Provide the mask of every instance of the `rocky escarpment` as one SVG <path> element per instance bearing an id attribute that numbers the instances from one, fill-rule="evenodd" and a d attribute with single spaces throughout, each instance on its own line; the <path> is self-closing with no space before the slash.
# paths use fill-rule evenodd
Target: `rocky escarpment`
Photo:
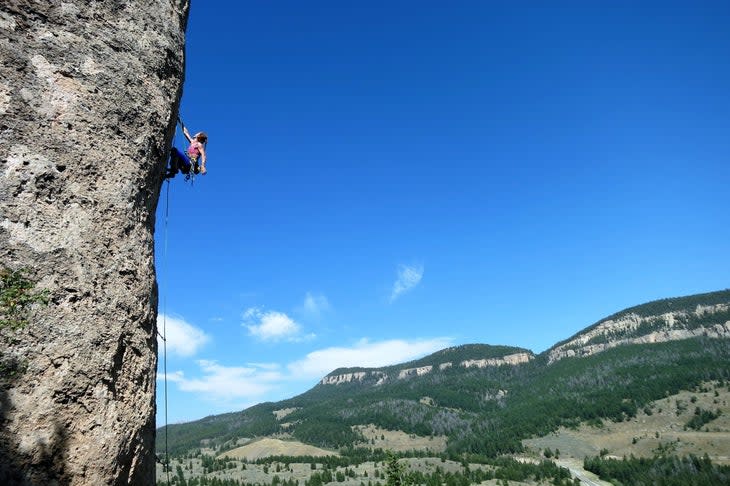
<path id="1" fill-rule="evenodd" d="M 419 376 L 432 372 L 433 366 L 430 365 L 425 366 L 405 369 L 400 370 L 397 376 L 398 379 L 403 379 L 408 377 Z"/>
<path id="2" fill-rule="evenodd" d="M 496 358 L 473 360 L 467 360 L 461 363 L 461 366 L 468 367 L 475 367 L 482 368 L 491 366 L 516 365 L 526 363 L 534 359 L 534 355 L 530 353 L 515 353 L 500 358 Z"/>
<path id="3" fill-rule="evenodd" d="M 39 289 L 47 289 L 50 303 L 35 310 L 24 329 L 0 329 L 0 425 L 0 484 L 29 485 L 154 485 L 154 435 L 157 295 L 153 259 L 154 220 L 165 157 L 172 137 L 184 72 L 184 35 L 188 6 L 187 0 L 154 1 L 80 0 L 50 1 L 6 0 L 0 3 L 0 266 L 14 270 L 23 269 Z"/>
<path id="4" fill-rule="evenodd" d="M 699 305 L 692 311 L 678 311 L 649 316 L 641 316 L 635 313 L 623 315 L 615 319 L 608 319 L 574 338 L 551 349 L 548 354 L 549 363 L 568 357 L 589 356 L 620 345 L 655 343 L 679 340 L 702 336 L 714 338 L 730 338 L 730 304 Z"/>
<path id="5" fill-rule="evenodd" d="M 325 377 L 319 383 L 323 385 L 337 385 L 345 383 L 358 382 L 362 382 L 366 380 L 378 380 L 373 384 L 380 385 L 389 379 L 389 375 L 383 371 L 375 370 L 333 374 Z M 516 365 L 529 362 L 534 358 L 534 354 L 525 352 L 526 353 L 515 353 L 497 358 L 473 359 L 461 361 L 458 365 L 466 368 L 473 367 L 481 368 L 508 365 Z M 434 372 L 445 370 L 454 367 L 452 362 L 439 363 L 436 371 L 434 365 L 428 365 L 411 368 L 404 368 L 397 371 L 392 378 L 399 379 L 403 379 L 420 376 Z"/>
<path id="6" fill-rule="evenodd" d="M 323 378 L 320 382 L 321 384 L 330 385 L 336 385 L 344 383 L 357 382 L 361 381 L 367 376 L 372 374 L 372 372 L 354 372 L 352 373 L 346 373 L 335 375 L 327 376 Z"/>

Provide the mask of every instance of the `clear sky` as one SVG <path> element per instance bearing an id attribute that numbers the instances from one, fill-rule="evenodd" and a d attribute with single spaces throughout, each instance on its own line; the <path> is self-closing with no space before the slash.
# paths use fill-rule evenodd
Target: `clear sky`
<path id="1" fill-rule="evenodd" d="M 329 371 L 342 366 L 379 366 L 411 360 L 450 345 L 477 343 L 520 346 L 539 353 L 613 312 L 651 300 L 723 289 L 730 287 L 730 66 L 730 2 L 600 2 L 422 1 L 237 1 L 193 0 L 187 35 L 187 72 L 180 115 L 191 130 L 208 132 L 209 173 L 190 184 L 179 176 L 169 185 L 169 218 L 165 226 L 166 185 L 158 206 L 156 248 L 161 308 L 168 334 L 169 422 L 181 422 L 304 393 Z M 159 375 L 158 425 L 164 425 L 162 381 Z"/>

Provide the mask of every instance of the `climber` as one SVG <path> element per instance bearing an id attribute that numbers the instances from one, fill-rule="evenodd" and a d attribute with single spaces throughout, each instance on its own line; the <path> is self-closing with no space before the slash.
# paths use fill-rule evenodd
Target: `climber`
<path id="1" fill-rule="evenodd" d="M 190 143 L 187 152 L 188 157 L 193 167 L 194 174 L 200 173 L 204 175 L 207 173 L 206 166 L 207 159 L 205 149 L 205 145 L 208 139 L 207 134 L 203 132 L 199 132 L 193 137 L 191 137 L 186 127 L 181 122 L 183 133 L 186 138 Z M 202 162 L 199 166 L 198 159 L 201 159 Z"/>
<path id="2" fill-rule="evenodd" d="M 173 146 L 170 155 L 170 164 L 165 178 L 172 178 L 178 171 L 189 176 L 191 169 L 195 175 L 201 172 L 204 176 L 207 172 L 206 166 L 207 158 L 205 150 L 205 145 L 207 142 L 207 135 L 203 132 L 199 132 L 192 138 L 182 121 L 178 119 L 184 135 L 190 144 L 185 153 Z M 201 159 L 202 163 L 200 165 L 197 159 Z"/>

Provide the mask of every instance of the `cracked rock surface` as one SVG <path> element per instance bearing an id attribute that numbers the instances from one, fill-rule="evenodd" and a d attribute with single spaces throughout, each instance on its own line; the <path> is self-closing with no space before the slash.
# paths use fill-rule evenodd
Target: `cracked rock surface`
<path id="1" fill-rule="evenodd" d="M 23 269 L 38 289 L 47 289 L 49 304 L 35 306 L 26 326 L 19 330 L 0 329 L 0 485 L 154 485 L 156 334 L 157 293 L 153 253 L 154 222 L 165 159 L 173 135 L 184 75 L 184 40 L 188 0 L 119 1 L 3 0 L 0 4 L 0 266 L 14 270 Z"/>

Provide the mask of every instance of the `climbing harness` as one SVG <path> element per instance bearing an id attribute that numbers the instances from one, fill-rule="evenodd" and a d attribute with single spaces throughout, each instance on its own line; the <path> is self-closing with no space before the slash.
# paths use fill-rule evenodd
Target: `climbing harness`
<path id="1" fill-rule="evenodd" d="M 196 156 L 187 151 L 187 156 L 191 163 L 192 169 L 193 177 L 200 172 L 199 158 L 202 156 L 199 150 Z M 178 115 L 178 122 L 181 127 L 183 134 L 186 132 L 186 128 L 181 118 Z M 207 135 L 204 134 L 204 132 L 198 132 L 205 136 L 203 144 L 203 150 L 207 149 Z"/>
<path id="2" fill-rule="evenodd" d="M 198 161 L 198 157 L 192 157 L 184 152 L 177 148 L 173 141 L 173 146 L 171 147 L 169 161 L 169 167 L 164 177 L 167 179 L 173 178 L 179 172 L 183 173 L 186 181 L 190 181 L 192 186 L 194 184 L 195 176 L 199 171 Z M 184 135 L 186 127 L 179 116 L 177 120 L 182 132 Z"/>

